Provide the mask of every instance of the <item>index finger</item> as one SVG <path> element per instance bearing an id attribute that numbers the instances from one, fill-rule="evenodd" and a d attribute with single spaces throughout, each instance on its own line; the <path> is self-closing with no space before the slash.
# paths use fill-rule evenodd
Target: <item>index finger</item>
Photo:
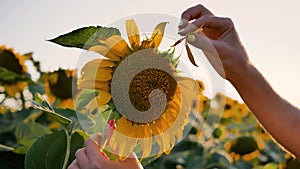
<path id="1" fill-rule="evenodd" d="M 98 142 L 99 142 L 100 138 L 101 137 L 100 134 L 97 134 L 93 136 L 87 140 L 85 142 L 86 151 L 89 159 L 91 160 L 89 161 L 97 160 L 101 158 L 101 154 L 100 149 Z"/>
<path id="2" fill-rule="evenodd" d="M 181 18 L 181 22 L 182 22 L 179 26 L 180 29 L 184 27 L 188 24 L 188 20 L 189 21 L 200 18 L 201 16 L 206 15 L 212 16 L 213 15 L 211 11 L 210 11 L 202 5 L 200 4 L 195 6 L 194 6 L 188 9 L 182 13 Z"/>

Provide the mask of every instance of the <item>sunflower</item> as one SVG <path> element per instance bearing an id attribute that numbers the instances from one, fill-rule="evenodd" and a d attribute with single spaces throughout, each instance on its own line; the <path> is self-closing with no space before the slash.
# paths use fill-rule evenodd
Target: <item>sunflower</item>
<path id="1" fill-rule="evenodd" d="M 205 91 L 205 87 L 203 82 L 199 80 L 196 80 L 197 85 L 198 83 L 199 99 L 199 106 L 198 106 L 199 108 L 198 113 L 202 113 L 203 112 L 205 108 L 209 108 L 210 106 L 209 107 L 210 102 L 209 104 L 209 99 L 205 96 L 203 94 L 204 89 Z"/>
<path id="2" fill-rule="evenodd" d="M 60 69 L 58 70 L 53 72 L 49 72 L 42 75 L 41 77 L 44 82 L 45 89 L 45 93 L 48 99 L 51 104 L 55 103 L 57 107 L 74 109 L 74 107 L 72 91 L 76 91 L 77 90 L 73 90 L 73 78 L 76 78 L 76 70 L 66 70 Z"/>
<path id="3" fill-rule="evenodd" d="M 18 75 L 25 77 L 27 73 L 27 65 L 26 67 L 25 62 L 28 58 L 29 60 L 28 56 L 22 55 L 16 52 L 11 48 L 7 48 L 4 45 L 0 46 L 0 67 L 1 67 L 17 74 Z M 27 82 L 23 81 L 5 81 L 1 80 L 0 83 L 5 89 L 5 93 L 6 92 L 8 96 L 13 97 L 18 93 L 24 90 L 24 88 L 28 85 Z"/>
<path id="4" fill-rule="evenodd" d="M 79 89 L 88 89 L 97 90 L 97 95 L 91 100 L 87 106 L 91 111 L 96 108 L 114 113 L 120 114 L 116 120 L 116 127 L 114 130 L 109 142 L 110 149 L 119 156 L 121 160 L 127 158 L 131 152 L 135 151 L 142 158 L 157 155 L 164 153 L 168 154 L 177 142 L 181 140 L 183 136 L 183 131 L 188 121 L 189 112 L 194 110 L 199 111 L 199 94 L 203 89 L 203 84 L 187 77 L 181 77 L 176 69 L 176 60 L 172 57 L 166 57 L 157 50 L 163 38 L 166 22 L 161 23 L 156 26 L 150 38 L 147 38 L 141 41 L 139 31 L 135 21 L 132 19 L 126 21 L 126 30 L 128 37 L 129 45 L 120 35 L 113 35 L 106 39 L 99 39 L 100 45 L 94 46 L 88 49 L 105 57 L 88 62 L 82 69 L 81 76 L 77 82 Z M 155 146 L 159 148 L 153 148 Z"/>
<path id="5" fill-rule="evenodd" d="M 229 152 L 232 159 L 236 161 L 240 159 L 240 158 L 244 160 L 245 161 L 250 161 L 256 158 L 260 155 L 260 151 L 264 148 L 264 144 L 262 140 L 259 138 L 255 138 L 247 136 L 241 136 L 229 142 L 224 145 L 225 149 L 225 150 Z"/>
<path id="6" fill-rule="evenodd" d="M 221 105 L 221 102 L 225 102 L 223 116 L 222 114 L 222 118 L 227 119 L 233 119 L 237 121 L 238 122 L 242 122 L 244 117 L 245 117 L 249 114 L 250 110 L 248 109 L 247 105 L 243 103 L 239 103 L 238 101 L 231 98 L 220 93 L 217 93 L 215 97 Z"/>

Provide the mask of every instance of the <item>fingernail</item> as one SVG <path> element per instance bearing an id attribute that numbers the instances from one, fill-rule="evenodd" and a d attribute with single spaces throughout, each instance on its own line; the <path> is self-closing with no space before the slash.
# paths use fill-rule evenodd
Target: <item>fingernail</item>
<path id="1" fill-rule="evenodd" d="M 183 20 L 180 20 L 179 25 L 178 23 L 178 27 L 182 26 L 183 24 Z"/>
<path id="2" fill-rule="evenodd" d="M 109 126 L 114 130 L 116 128 L 115 123 L 115 121 L 113 119 L 109 121 Z"/>
<path id="3" fill-rule="evenodd" d="M 193 34 L 188 34 L 187 39 L 188 42 L 194 42 L 196 39 L 195 35 Z"/>
<path id="4" fill-rule="evenodd" d="M 111 128 L 114 124 L 114 120 L 110 120 L 109 123 L 109 124 Z"/>
<path id="5" fill-rule="evenodd" d="M 178 33 L 181 33 L 185 31 L 184 27 L 183 29 L 178 30 Z"/>

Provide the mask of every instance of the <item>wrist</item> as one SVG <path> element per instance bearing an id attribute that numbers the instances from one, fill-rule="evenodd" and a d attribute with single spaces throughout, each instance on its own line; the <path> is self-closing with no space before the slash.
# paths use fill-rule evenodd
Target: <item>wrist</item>
<path id="1" fill-rule="evenodd" d="M 234 67 L 236 67 L 235 69 L 231 69 L 230 73 L 227 73 L 226 71 L 226 79 L 235 86 L 237 85 L 235 84 L 240 84 L 244 82 L 245 80 L 249 80 L 253 74 L 256 69 L 253 64 L 249 61 L 248 61 L 241 64 L 236 64 L 239 65 Z"/>

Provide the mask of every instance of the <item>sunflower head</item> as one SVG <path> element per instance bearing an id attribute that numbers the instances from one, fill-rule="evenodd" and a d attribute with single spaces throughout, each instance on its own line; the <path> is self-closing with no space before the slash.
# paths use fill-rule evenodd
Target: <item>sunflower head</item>
<path id="1" fill-rule="evenodd" d="M 23 56 L 18 53 L 14 52 L 15 51 L 11 48 L 7 48 L 4 46 L 0 46 L 0 67 L 2 67 L 14 72 L 18 74 L 23 75 L 27 72 L 27 67 L 25 64 L 25 60 L 28 59 L 27 57 Z"/>
<path id="2" fill-rule="evenodd" d="M 241 136 L 241 137 L 235 139 L 230 142 L 225 144 L 225 149 L 230 152 L 231 157 L 235 160 L 237 160 L 241 158 L 246 161 L 250 161 L 256 158 L 260 155 L 260 150 L 262 147 L 260 142 L 254 138 L 252 137 L 245 136 Z"/>
<path id="3" fill-rule="evenodd" d="M 126 21 L 126 31 L 129 43 L 119 35 L 114 35 L 107 38 L 99 40 L 101 45 L 93 46 L 88 50 L 103 55 L 89 62 L 82 68 L 80 77 L 77 82 L 79 89 L 96 90 L 95 97 L 91 99 L 87 105 L 88 109 L 93 112 L 88 115 L 99 119 L 99 114 L 95 113 L 94 109 L 103 114 L 103 118 L 108 122 L 113 118 L 116 122 L 116 126 L 108 141 L 109 150 L 118 155 L 121 160 L 127 158 L 131 152 L 135 151 L 140 158 L 157 155 L 164 153 L 168 154 L 175 145 L 182 139 L 184 129 L 189 120 L 189 113 L 194 110 L 201 110 L 199 107 L 201 95 L 204 88 L 203 83 L 190 78 L 181 76 L 177 69 L 178 59 L 174 57 L 174 51 L 160 52 L 158 48 L 163 38 L 165 27 L 168 22 L 162 22 L 155 27 L 150 37 L 141 40 L 140 32 L 134 20 L 131 19 Z M 101 148 L 107 148 L 104 144 Z"/>
<path id="4" fill-rule="evenodd" d="M 73 93 L 73 92 L 77 90 L 73 90 L 73 83 L 74 77 L 76 80 L 76 70 L 66 70 L 60 69 L 58 70 L 53 72 L 49 72 L 42 75 L 42 80 L 44 81 L 45 85 L 45 92 L 48 98 L 50 103 L 52 103 L 57 100 L 58 101 L 58 105 L 56 106 L 70 108 L 74 108 L 72 99 Z"/>
<path id="5" fill-rule="evenodd" d="M 29 56 L 21 55 L 13 50 L 12 48 L 7 48 L 4 46 L 0 46 L 0 67 L 1 67 L 19 75 L 25 77 L 27 73 L 27 66 L 25 65 L 25 61 L 30 58 L 27 57 Z M 1 80 L 1 85 L 5 88 L 5 92 L 9 95 L 8 96 L 14 97 L 16 93 L 18 93 L 24 90 L 27 85 L 27 82 L 21 81 L 12 81 L 14 82 L 9 81 Z"/>

